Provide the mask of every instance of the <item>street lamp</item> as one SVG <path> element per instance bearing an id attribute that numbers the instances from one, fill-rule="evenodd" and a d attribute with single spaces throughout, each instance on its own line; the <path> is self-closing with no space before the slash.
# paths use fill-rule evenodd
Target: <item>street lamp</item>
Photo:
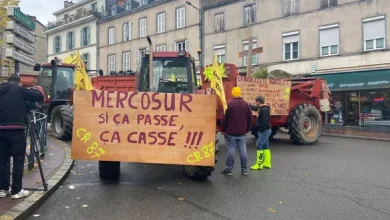
<path id="1" fill-rule="evenodd" d="M 202 51 L 203 47 L 202 35 L 203 27 L 202 29 L 203 24 L 202 20 L 202 10 L 199 8 L 193 5 L 190 1 L 186 1 L 186 4 L 192 7 L 197 10 L 198 10 L 199 14 L 199 34 L 200 54 L 198 51 L 199 55 L 200 66 L 202 69 L 203 65 L 203 61 L 202 57 L 203 57 Z"/>
<path id="2" fill-rule="evenodd" d="M 200 11 L 200 9 L 193 5 L 192 4 L 190 1 L 186 1 L 186 4 L 190 6 L 191 6 L 199 11 Z"/>

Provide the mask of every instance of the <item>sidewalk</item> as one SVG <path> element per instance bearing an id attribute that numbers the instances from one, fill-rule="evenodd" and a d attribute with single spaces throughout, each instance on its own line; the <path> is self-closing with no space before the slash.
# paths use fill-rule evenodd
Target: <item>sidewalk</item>
<path id="1" fill-rule="evenodd" d="M 13 200 L 10 195 L 5 198 L 0 198 L 0 220 L 11 219 L 24 219 L 28 217 L 40 203 L 42 203 L 59 185 L 68 173 L 74 161 L 70 159 L 70 146 L 65 143 L 48 136 L 47 141 L 47 150 L 44 157 L 41 160 L 42 167 L 46 182 L 48 185 L 48 191 L 44 192 L 41 178 L 38 166 L 35 168 L 29 171 L 25 168 L 23 179 L 23 188 L 38 188 L 43 190 L 41 191 L 37 191 L 29 190 L 31 195 L 23 199 Z"/>
<path id="2" fill-rule="evenodd" d="M 363 139 L 368 140 L 389 141 L 390 143 L 390 132 L 373 131 L 367 130 L 362 130 L 358 128 L 346 127 L 330 127 L 324 126 L 322 129 L 322 135 L 326 136 L 343 137 L 348 138 Z"/>

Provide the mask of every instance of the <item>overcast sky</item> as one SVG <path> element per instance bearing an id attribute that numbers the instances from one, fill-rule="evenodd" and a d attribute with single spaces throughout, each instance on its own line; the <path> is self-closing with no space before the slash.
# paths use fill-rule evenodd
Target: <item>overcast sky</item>
<path id="1" fill-rule="evenodd" d="M 54 12 L 62 8 L 63 8 L 63 4 L 64 0 L 21 0 L 20 5 L 21 11 L 27 14 L 34 16 L 36 16 L 39 21 L 46 26 L 49 21 L 55 21 L 55 17 L 51 14 Z M 73 0 L 73 2 L 77 2 L 79 0 Z"/>

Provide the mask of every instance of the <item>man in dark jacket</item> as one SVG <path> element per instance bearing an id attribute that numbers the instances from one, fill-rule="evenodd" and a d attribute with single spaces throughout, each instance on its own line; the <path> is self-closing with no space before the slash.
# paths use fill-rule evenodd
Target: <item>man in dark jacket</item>
<path id="1" fill-rule="evenodd" d="M 258 111 L 258 116 L 256 122 L 256 127 L 258 131 L 258 138 L 256 143 L 257 151 L 257 160 L 255 165 L 251 166 L 251 170 L 260 170 L 264 168 L 271 169 L 271 153 L 269 147 L 269 138 L 271 134 L 270 113 L 270 107 L 265 104 L 265 98 L 262 96 L 258 96 L 255 98 L 256 106 L 250 106 L 253 111 Z"/>
<path id="2" fill-rule="evenodd" d="M 224 132 L 225 142 L 227 151 L 227 155 L 226 168 L 222 172 L 222 174 L 230 176 L 233 168 L 235 151 L 236 147 L 238 147 L 238 151 L 240 155 L 241 165 L 241 171 L 243 175 L 247 175 L 247 160 L 246 143 L 246 139 L 245 135 L 250 131 L 252 119 L 252 112 L 249 106 L 241 97 L 241 89 L 238 87 L 234 87 L 232 90 L 233 99 L 227 103 L 227 109 L 224 116 L 222 127 L 222 132 Z"/>
<path id="3" fill-rule="evenodd" d="M 7 82 L 0 84 L 0 198 L 5 197 L 9 194 L 10 178 L 10 158 L 12 155 L 13 161 L 12 184 L 11 193 L 13 199 L 21 198 L 29 195 L 29 192 L 22 189 L 22 181 L 26 149 L 26 140 L 24 131 L 26 110 L 26 101 L 36 102 L 37 101 L 43 101 L 44 98 L 40 91 L 32 89 L 28 89 L 21 86 L 21 78 L 17 75 L 11 75 Z"/>

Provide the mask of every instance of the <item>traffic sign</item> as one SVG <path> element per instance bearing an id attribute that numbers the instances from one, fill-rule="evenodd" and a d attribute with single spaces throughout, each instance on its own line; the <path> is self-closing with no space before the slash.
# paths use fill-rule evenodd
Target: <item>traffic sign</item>
<path id="1" fill-rule="evenodd" d="M 34 35 L 33 35 L 28 31 L 23 28 L 15 22 L 13 21 L 8 21 L 7 24 L 7 31 L 9 31 L 19 36 L 25 40 L 29 43 L 35 43 L 36 41 L 36 39 Z"/>
<path id="2" fill-rule="evenodd" d="M 29 55 L 34 55 L 36 51 L 35 48 L 26 42 L 20 39 L 13 35 L 7 35 L 6 37 L 6 41 L 9 45 L 10 44 L 14 45 L 15 48 L 19 49 Z"/>
<path id="3" fill-rule="evenodd" d="M 13 49 L 6 48 L 6 56 L 7 58 L 11 58 L 16 61 L 18 61 L 28 66 L 35 66 L 36 63 L 34 59 L 27 56 L 22 53 L 19 52 Z"/>
<path id="4" fill-rule="evenodd" d="M 14 20 L 16 21 L 29 30 L 34 31 L 36 27 L 35 22 L 31 18 L 20 11 L 18 7 L 10 6 L 12 7 L 8 7 L 7 12 L 8 17 L 10 17 Z"/>

